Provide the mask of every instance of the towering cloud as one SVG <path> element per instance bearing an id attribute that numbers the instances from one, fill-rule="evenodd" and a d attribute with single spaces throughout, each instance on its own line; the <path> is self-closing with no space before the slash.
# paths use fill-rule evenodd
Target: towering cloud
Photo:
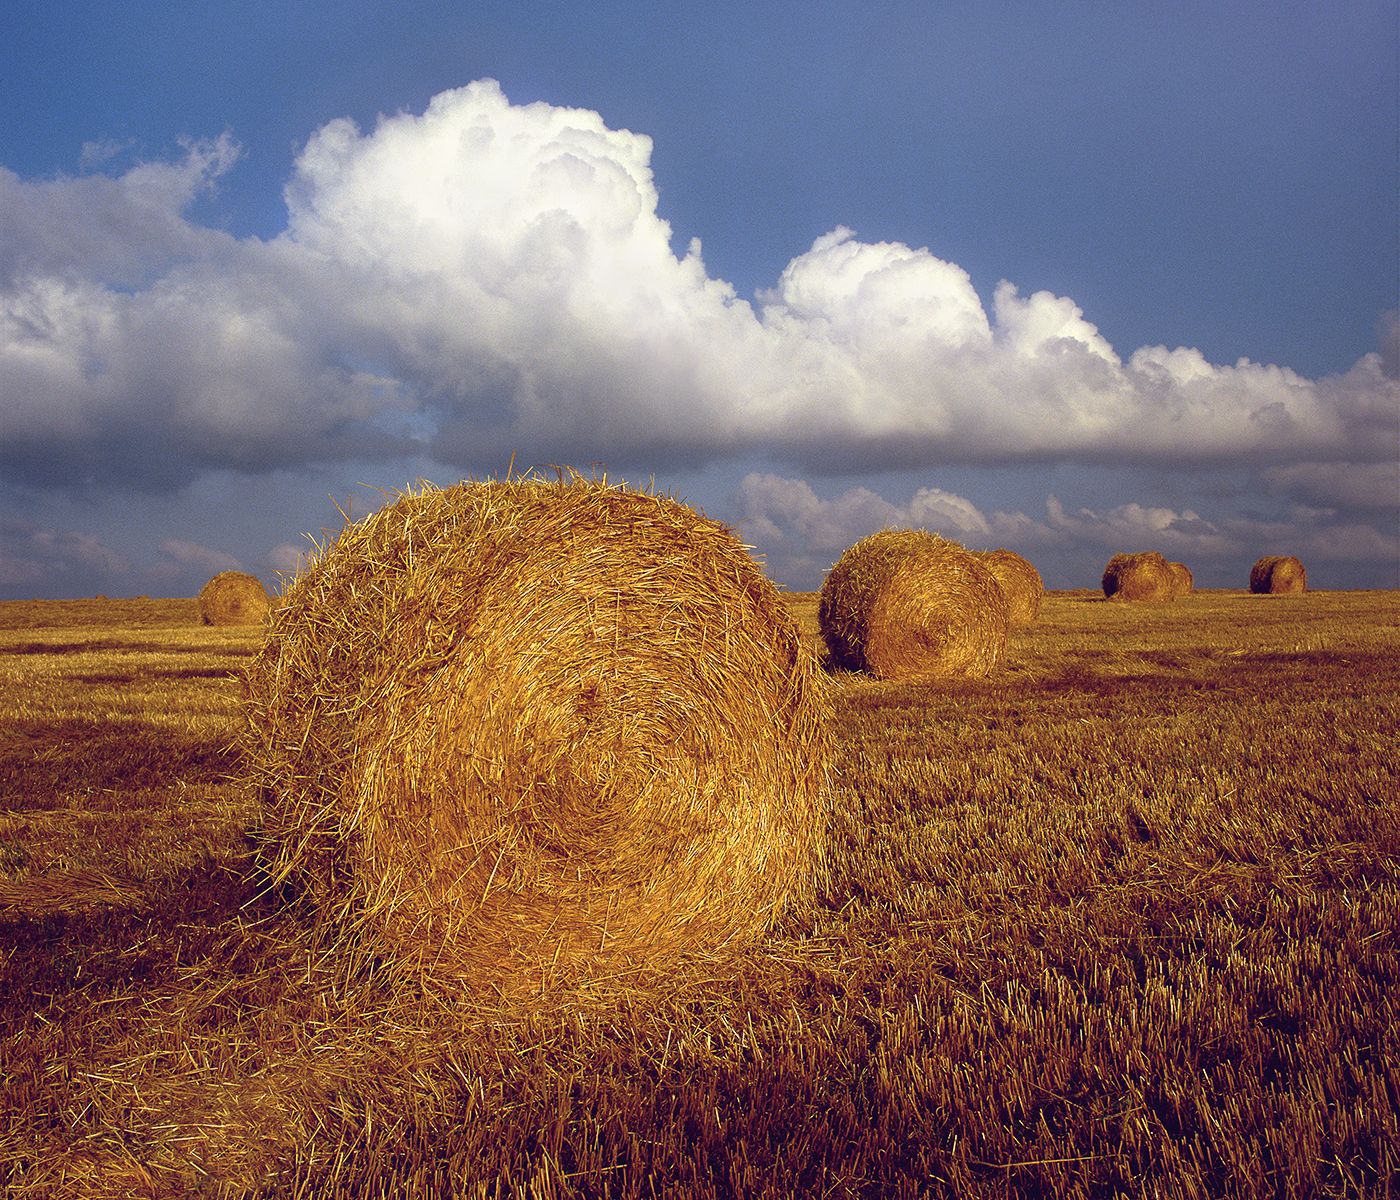
<path id="1" fill-rule="evenodd" d="M 386 116 L 370 132 L 338 119 L 312 134 L 286 187 L 288 226 L 274 240 L 235 239 L 188 220 L 190 200 L 233 167 L 239 151 L 228 139 L 190 144 L 179 163 L 141 165 L 123 174 L 30 183 L 0 172 L 0 467 L 39 488 L 102 480 L 153 489 L 177 487 L 208 468 L 245 470 L 425 453 L 445 463 L 598 460 L 660 469 L 750 452 L 826 472 L 955 462 L 1098 461 L 1181 464 L 1250 460 L 1275 466 L 1394 460 L 1400 384 L 1375 353 L 1341 376 L 1317 381 L 1245 360 L 1217 367 L 1192 349 L 1141 348 L 1123 360 L 1070 299 L 999 283 L 988 314 L 965 271 L 922 248 L 862 242 L 842 227 L 818 239 L 751 303 L 707 272 L 697 240 L 679 257 L 658 210 L 648 137 L 608 128 L 594 111 L 510 103 L 493 81 L 439 94 L 423 113 Z"/>

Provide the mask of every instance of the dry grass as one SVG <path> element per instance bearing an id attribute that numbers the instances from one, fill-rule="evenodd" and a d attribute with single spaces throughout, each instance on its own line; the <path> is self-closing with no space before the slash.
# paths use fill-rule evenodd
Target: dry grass
<path id="1" fill-rule="evenodd" d="M 618 986 L 635 972 L 665 967 L 677 954 L 750 940 L 767 929 L 790 898 L 808 889 L 823 832 L 829 768 L 829 702 L 825 682 L 775 588 L 727 529 L 668 498 L 586 481 L 525 478 L 409 493 L 343 532 L 286 592 L 263 650 L 249 666 L 247 759 L 266 807 L 261 830 L 271 882 L 296 888 L 351 941 L 362 939 L 419 979 L 441 980 L 456 994 L 526 995 L 580 974 Z"/>
<path id="2" fill-rule="evenodd" d="M 832 662 L 847 670 L 867 671 L 885 680 L 927 680 L 983 677 L 996 668 L 1004 650 L 1009 622 L 1006 596 L 990 571 L 962 546 L 924 530 L 885 530 L 860 540 L 846 550 L 828 574 L 822 588 L 818 619 Z"/>
<path id="3" fill-rule="evenodd" d="M 226 571 L 214 575 L 199 593 L 197 600 L 201 621 L 206 625 L 220 626 L 255 625 L 266 620 L 272 602 L 259 579 L 243 572 Z"/>
<path id="4" fill-rule="evenodd" d="M 675 970 L 662 988 L 620 991 L 503 1020 L 444 1004 L 368 959 L 339 955 L 298 907 L 250 883 L 255 800 L 238 783 L 238 676 L 259 646 L 258 630 L 191 627 L 188 610 L 108 605 L 0 605 L 0 880 L 24 893 L 0 914 L 0 1182 L 13 1197 L 846 1196 L 1380 1197 L 1393 1193 L 1400 1169 L 1400 821 L 1395 737 L 1400 730 L 1400 594 L 1310 592 L 1288 604 L 1259 605 L 1246 593 L 1199 591 L 1188 605 L 1115 606 L 1088 592 L 1048 594 L 1037 625 L 1012 631 L 1002 668 L 991 679 L 918 686 L 837 675 L 837 812 L 822 890 L 763 942 Z M 807 636 L 816 637 L 816 595 L 787 597 Z"/>
<path id="5" fill-rule="evenodd" d="M 1291 594 L 1305 592 L 1307 584 L 1306 569 L 1299 559 L 1291 556 L 1268 556 L 1258 560 L 1250 571 L 1249 590 L 1257 594 Z"/>

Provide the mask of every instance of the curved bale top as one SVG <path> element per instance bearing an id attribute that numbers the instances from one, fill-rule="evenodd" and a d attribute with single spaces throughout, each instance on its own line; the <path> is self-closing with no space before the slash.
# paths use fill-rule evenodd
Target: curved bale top
<path id="1" fill-rule="evenodd" d="M 1250 572 L 1249 591 L 1258 594 L 1277 594 L 1300 593 L 1306 591 L 1307 579 L 1306 569 L 1298 558 L 1291 556 L 1267 556 L 1259 559 L 1254 565 Z"/>
<path id="2" fill-rule="evenodd" d="M 1044 595 L 1043 581 L 1037 569 L 1025 557 L 1006 549 L 1000 548 L 992 551 L 974 552 L 977 559 L 993 576 L 1001 587 L 1007 601 L 1009 622 L 1012 626 L 1029 625 L 1038 619 Z"/>
<path id="3" fill-rule="evenodd" d="M 886 530 L 862 539 L 846 550 L 828 574 L 820 594 L 818 619 L 833 661 L 842 668 L 869 671 L 884 680 L 911 680 L 983 677 L 996 668 L 1004 651 L 1009 620 L 1006 596 L 990 571 L 962 546 L 924 530 Z"/>
<path id="4" fill-rule="evenodd" d="M 1174 600 L 1177 596 L 1176 585 L 1170 565 L 1158 551 L 1149 551 L 1138 553 L 1116 553 L 1107 563 L 1102 579 L 1102 589 L 1109 600 L 1157 602 Z"/>
<path id="5" fill-rule="evenodd" d="M 287 590 L 264 649 L 247 670 L 247 755 L 264 806 L 258 838 L 270 877 L 297 885 L 346 943 L 383 951 L 416 976 L 488 999 L 507 1000 L 552 984 L 617 976 L 759 936 L 811 883 L 824 833 L 830 708 L 827 687 L 776 589 L 729 531 L 676 501 L 574 478 L 556 482 L 531 477 L 412 492 L 340 534 Z"/>
<path id="6" fill-rule="evenodd" d="M 224 571 L 213 576 L 199 593 L 197 600 L 200 619 L 205 626 L 229 626 L 259 624 L 267 618 L 271 605 L 270 597 L 260 580 L 250 574 L 234 571 Z"/>
<path id="7" fill-rule="evenodd" d="M 1179 598 L 1191 594 L 1194 590 L 1194 575 L 1185 563 L 1168 561 L 1168 567 L 1172 576 L 1174 598 Z"/>

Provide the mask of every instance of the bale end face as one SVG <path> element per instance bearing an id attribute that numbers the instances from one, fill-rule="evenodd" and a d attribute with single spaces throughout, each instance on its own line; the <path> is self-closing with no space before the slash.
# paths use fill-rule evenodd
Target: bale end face
<path id="1" fill-rule="evenodd" d="M 197 598 L 201 624 L 215 626 L 259 625 L 267 619 L 271 606 L 271 601 L 261 581 L 249 574 L 235 571 L 226 571 L 215 575 L 204 587 Z"/>
<path id="2" fill-rule="evenodd" d="M 287 591 L 266 646 L 247 672 L 250 758 L 263 803 L 263 857 L 271 876 L 296 883 L 350 941 L 380 947 L 408 971 L 483 995 L 515 996 L 566 981 L 615 977 L 760 936 L 784 906 L 808 889 L 821 848 L 829 752 L 829 698 L 812 656 L 780 596 L 730 532 L 670 499 L 576 479 L 558 482 L 528 478 L 412 493 L 343 532 Z"/>

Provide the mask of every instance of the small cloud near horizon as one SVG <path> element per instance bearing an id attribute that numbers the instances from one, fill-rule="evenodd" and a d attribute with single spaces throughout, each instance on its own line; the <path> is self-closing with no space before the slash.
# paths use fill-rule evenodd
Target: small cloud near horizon
<path id="1" fill-rule="evenodd" d="M 1094 568 L 1118 551 L 1156 549 L 1171 558 L 1202 566 L 1211 586 L 1240 586 L 1250 564 L 1266 553 L 1291 553 L 1319 563 L 1342 564 L 1377 575 L 1371 586 L 1396 586 L 1400 539 L 1330 510 L 1293 505 L 1285 519 L 1231 516 L 1208 519 L 1195 511 L 1129 502 L 1101 510 L 1083 506 L 1071 510 L 1052 494 L 1046 497 L 1043 515 L 997 511 L 985 513 L 967 499 L 934 487 L 920 488 L 906 503 L 891 502 L 865 487 L 852 488 L 823 500 L 807 481 L 754 472 L 742 479 L 735 499 L 736 525 L 778 578 L 801 591 L 816 588 L 833 562 L 854 542 L 883 528 L 926 528 L 976 550 L 1006 546 L 1043 566 L 1049 560 L 1057 564 L 1052 587 L 1095 586 Z"/>

